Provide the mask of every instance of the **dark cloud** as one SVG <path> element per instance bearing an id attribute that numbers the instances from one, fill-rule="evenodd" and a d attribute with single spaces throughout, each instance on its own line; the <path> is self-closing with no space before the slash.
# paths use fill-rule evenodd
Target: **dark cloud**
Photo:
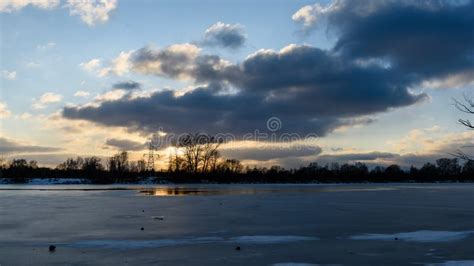
<path id="1" fill-rule="evenodd" d="M 474 1 L 444 1 L 440 0 L 410 1 L 375 1 L 371 0 L 349 1 L 335 1 L 325 10 L 313 6 L 310 13 L 301 13 L 303 17 L 313 25 L 317 22 L 326 21 L 329 31 L 334 33 L 338 37 L 333 51 L 341 54 L 345 59 L 362 61 L 376 59 L 407 75 L 414 76 L 421 81 L 425 79 L 442 79 L 454 75 L 458 75 L 458 82 L 465 84 L 474 80 L 474 16 Z"/>
<path id="2" fill-rule="evenodd" d="M 221 154 L 226 158 L 233 158 L 241 160 L 249 160 L 266 161 L 276 159 L 281 159 L 293 157 L 315 156 L 321 153 L 322 149 L 320 147 L 307 145 L 289 146 L 279 146 L 275 145 L 271 147 L 234 147 L 230 148 L 220 149 Z"/>
<path id="3" fill-rule="evenodd" d="M 192 70 L 196 58 L 200 50 L 198 47 L 192 44 L 176 44 L 163 48 L 165 49 L 159 49 L 152 47 L 144 47 L 132 53 L 130 59 L 133 70 L 140 73 L 162 76 L 173 78 L 186 78 Z"/>
<path id="4" fill-rule="evenodd" d="M 322 136 L 339 127 L 370 123 L 372 115 L 421 102 L 428 97 L 425 93 L 416 94 L 409 90 L 426 81 L 455 76 L 452 82 L 459 83 L 473 80 L 474 66 L 473 1 L 350 1 L 338 0 L 326 9 L 317 4 L 299 15 L 307 25 L 319 21 L 317 16 L 324 16 L 329 29 L 336 33 L 335 47 L 329 51 L 306 45 L 290 45 L 279 51 L 262 50 L 250 55 L 240 63 L 231 63 L 215 55 L 202 54 L 198 46 L 191 44 L 175 44 L 162 49 L 146 47 L 133 52 L 130 57 L 131 70 L 138 73 L 177 79 L 187 79 L 201 85 L 179 97 L 169 90 L 157 92 L 145 97 L 127 97 L 98 104 L 64 108 L 62 116 L 72 119 L 83 119 L 110 126 L 126 126 L 133 130 L 152 132 L 158 129 L 176 133 L 193 132 L 244 134 L 256 130 L 266 130 L 266 121 L 271 117 L 278 117 L 282 122 L 282 132 L 303 134 L 314 133 Z"/>
<path id="5" fill-rule="evenodd" d="M 379 66 L 363 66 L 345 61 L 341 58 L 326 51 L 314 47 L 291 45 L 279 51 L 260 51 L 250 56 L 239 65 L 225 63 L 217 56 L 196 55 L 183 47 L 161 50 L 139 50 L 132 61 L 136 70 L 143 73 L 173 77 L 184 76 L 209 84 L 190 91 L 181 96 L 175 96 L 172 91 L 162 91 L 154 93 L 148 97 L 128 98 L 104 102 L 98 106 L 64 107 L 63 116 L 72 119 L 84 119 L 111 126 L 124 126 L 141 131 L 154 131 L 161 128 L 168 132 L 182 133 L 187 132 L 227 133 L 244 134 L 259 129 L 265 129 L 267 119 L 276 116 L 283 122 L 282 132 L 305 134 L 314 133 L 322 136 L 340 126 L 361 123 L 371 123 L 370 119 L 361 122 L 360 117 L 386 111 L 390 109 L 414 104 L 426 98 L 425 94 L 414 95 L 407 89 L 413 81 Z M 175 63 L 169 70 L 162 65 L 181 57 L 188 64 L 180 66 Z M 235 93 L 227 93 L 232 88 L 236 89 Z"/>
<path id="6" fill-rule="evenodd" d="M 145 144 L 143 143 L 138 142 L 125 139 L 117 139 L 111 138 L 113 139 L 107 139 L 105 143 L 105 145 L 119 150 L 130 151 L 139 151 L 145 149 Z"/>
<path id="7" fill-rule="evenodd" d="M 318 156 L 317 161 L 326 162 L 326 163 L 333 162 L 342 162 L 347 163 L 345 162 L 367 161 L 373 161 L 379 159 L 397 159 L 400 155 L 392 153 L 382 152 L 371 152 L 369 153 L 354 153 L 340 154 L 324 155 Z"/>
<path id="8" fill-rule="evenodd" d="M 217 22 L 217 23 L 213 25 L 206 30 L 202 44 L 206 46 L 219 46 L 221 47 L 235 49 L 243 46 L 246 40 L 246 36 L 243 27 L 238 24 L 230 25 L 232 24 L 225 24 L 221 22 Z"/>
<path id="9" fill-rule="evenodd" d="M 0 137 L 0 153 L 5 154 L 11 154 L 18 153 L 16 154 L 28 153 L 49 152 L 59 151 L 63 149 L 60 148 L 52 147 L 29 145 L 22 144 L 12 140 L 6 138 Z"/>
<path id="10" fill-rule="evenodd" d="M 121 82 L 116 83 L 113 85 L 113 89 L 134 90 L 137 90 L 141 88 L 141 84 L 137 82 L 133 81 L 123 81 Z"/>

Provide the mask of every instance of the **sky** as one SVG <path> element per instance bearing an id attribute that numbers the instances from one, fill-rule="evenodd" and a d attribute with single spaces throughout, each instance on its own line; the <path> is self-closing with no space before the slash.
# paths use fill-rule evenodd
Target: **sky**
<path id="1" fill-rule="evenodd" d="M 454 107 L 454 100 L 474 94 L 474 1 L 348 1 L 344 0 L 322 1 L 227 1 L 75 0 L 3 0 L 0 4 L 0 28 L 1 40 L 0 63 L 0 156 L 7 158 L 28 158 L 47 166 L 55 166 L 69 157 L 97 155 L 104 158 L 122 150 L 130 151 L 132 159 L 140 159 L 146 151 L 148 139 L 154 135 L 160 157 L 157 168 L 165 168 L 167 154 L 173 151 L 172 139 L 184 133 L 222 134 L 233 139 L 221 146 L 221 154 L 228 158 L 237 158 L 247 165 L 296 167 L 313 162 L 363 162 L 371 165 L 396 163 L 403 166 L 418 165 L 447 156 L 459 149 L 469 150 L 474 143 L 474 133 L 459 125 L 458 118 L 469 118 Z"/>

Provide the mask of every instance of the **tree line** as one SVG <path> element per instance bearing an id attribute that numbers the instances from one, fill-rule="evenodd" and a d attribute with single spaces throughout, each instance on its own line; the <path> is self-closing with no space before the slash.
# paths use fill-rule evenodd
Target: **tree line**
<path id="1" fill-rule="evenodd" d="M 444 181 L 461 182 L 474 182 L 474 160 L 469 159 L 447 158 L 438 159 L 435 164 L 427 163 L 419 168 L 413 166 L 405 169 L 396 164 L 387 166 L 376 166 L 370 169 L 366 164 L 359 162 L 352 164 L 342 164 L 334 163 L 322 165 L 315 162 L 303 167 L 292 169 L 286 169 L 280 166 L 264 167 L 254 167 L 244 166 L 239 160 L 222 158 L 218 149 L 222 141 L 211 136 L 203 134 L 188 134 L 179 139 L 175 144 L 175 153 L 170 155 L 167 169 L 158 171 L 147 169 L 145 160 L 130 161 L 128 152 L 122 151 L 108 158 L 104 162 L 97 156 L 70 158 L 54 168 L 39 167 L 36 161 L 28 161 L 24 159 L 2 160 L 0 164 L 0 176 L 8 179 L 13 183 L 22 183 L 31 178 L 78 178 L 85 179 L 92 183 L 129 183 L 137 182 L 146 177 L 160 177 L 157 181 L 178 183 L 189 182 L 195 183 L 202 182 L 225 183 L 239 182 L 252 183 L 298 183 L 371 182 L 440 182 Z"/>

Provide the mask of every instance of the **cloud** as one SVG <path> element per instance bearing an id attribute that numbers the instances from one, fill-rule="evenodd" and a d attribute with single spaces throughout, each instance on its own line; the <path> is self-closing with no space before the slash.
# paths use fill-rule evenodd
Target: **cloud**
<path id="1" fill-rule="evenodd" d="M 37 49 L 41 50 L 45 51 L 43 50 L 48 50 L 54 48 L 56 45 L 57 44 L 53 42 L 49 42 L 45 44 L 41 44 L 37 46 Z"/>
<path id="2" fill-rule="evenodd" d="M 2 137 L 0 137 L 0 153 L 4 154 L 21 153 L 47 152 L 52 152 L 62 150 L 60 148 L 52 147 L 40 146 L 24 144 L 21 143 L 13 140 Z"/>
<path id="3" fill-rule="evenodd" d="M 34 109 L 42 109 L 46 108 L 49 104 L 54 103 L 60 102 L 62 99 L 62 95 L 50 92 L 48 92 L 41 95 L 41 96 L 37 101 L 36 99 L 33 105 L 32 105 Z"/>
<path id="4" fill-rule="evenodd" d="M 301 8 L 296 12 L 292 16 L 292 20 L 304 24 L 305 30 L 309 30 L 319 24 L 320 20 L 324 19 L 327 15 L 337 11 L 337 10 L 341 8 L 342 1 L 334 1 L 326 5 L 322 5 L 318 3 L 311 5 L 307 5 Z"/>
<path id="5" fill-rule="evenodd" d="M 240 141 L 225 145 L 221 148 L 219 150 L 223 157 L 228 158 L 232 158 L 242 160 L 246 160 L 267 161 L 277 159 L 281 159 L 293 157 L 316 156 L 321 153 L 322 149 L 320 147 L 313 145 L 301 143 L 267 143 L 255 142 L 247 143 Z"/>
<path id="6" fill-rule="evenodd" d="M 15 117 L 21 120 L 27 120 L 33 117 L 30 113 L 24 112 L 26 113 L 23 113 L 19 115 L 18 115 Z"/>
<path id="7" fill-rule="evenodd" d="M 66 5 L 69 9 L 70 16 L 79 16 L 81 20 L 89 26 L 93 26 L 99 23 L 106 23 L 110 18 L 110 13 L 117 8 L 117 0 L 68 0 Z M 58 7 L 61 1 L 59 0 L 2 0 L 0 3 L 0 12 L 10 13 L 19 11 L 28 6 L 44 9 L 54 9 Z M 51 48 L 43 46 L 43 49 Z"/>
<path id="8" fill-rule="evenodd" d="M 99 23 L 104 23 L 108 21 L 110 17 L 109 13 L 117 8 L 117 0 L 68 0 L 68 6 L 70 10 L 70 15 L 79 16 L 83 22 L 90 26 L 93 26 Z"/>
<path id="9" fill-rule="evenodd" d="M 120 139 L 110 138 L 112 139 L 107 139 L 105 143 L 106 146 L 109 146 L 115 149 L 127 151 L 140 151 L 145 149 L 145 144 L 139 142 L 133 141 L 126 139 Z"/>
<path id="10" fill-rule="evenodd" d="M 341 162 L 344 163 L 353 162 L 370 161 L 374 161 L 380 159 L 395 159 L 400 157 L 400 155 L 395 153 L 383 152 L 370 152 L 366 153 L 356 153 L 334 154 L 327 154 L 318 156 L 317 161 L 321 163 Z"/>
<path id="11" fill-rule="evenodd" d="M 133 90 L 137 90 L 141 88 L 141 84 L 137 82 L 133 81 L 129 80 L 131 81 L 124 81 L 116 83 L 113 86 L 114 89 Z"/>
<path id="12" fill-rule="evenodd" d="M 368 0 L 354 1 L 336 0 L 326 6 L 315 5 L 309 12 L 297 12 L 294 16 L 307 27 L 318 25 L 317 20 L 325 20 L 327 29 L 336 35 L 337 39 L 333 51 L 350 60 L 364 60 L 377 59 L 387 61 L 392 68 L 403 73 L 417 78 L 421 83 L 435 79 L 442 86 L 456 87 L 473 81 L 474 61 L 474 40 L 472 28 L 474 17 L 472 13 L 474 6 L 474 1 L 372 1 Z"/>
<path id="13" fill-rule="evenodd" d="M 11 114 L 11 113 L 8 108 L 7 104 L 4 102 L 0 102 L 0 119 L 6 118 L 10 116 Z"/>
<path id="14" fill-rule="evenodd" d="M 321 136 L 338 129 L 371 123 L 375 114 L 419 103 L 429 97 L 424 93 L 413 93 L 413 87 L 451 87 L 472 84 L 474 38 L 472 34 L 473 15 L 470 11 L 474 5 L 472 1 L 449 2 L 437 1 L 353 1 L 337 0 L 326 6 L 314 5 L 298 11 L 293 18 L 307 27 L 324 25 L 337 36 L 334 48 L 325 50 L 307 45 L 288 45 L 280 50 L 262 49 L 250 54 L 241 63 L 232 63 L 214 54 L 205 54 L 194 44 L 177 44 L 162 48 L 146 47 L 119 55 L 104 72 L 118 74 L 114 69 L 121 65 L 121 74 L 129 72 L 162 77 L 194 83 L 191 87 L 178 94 L 170 90 L 157 91 L 136 97 L 125 96 L 94 105 L 72 106 L 63 109 L 64 118 L 89 120 L 101 125 L 127 127 L 135 131 L 152 132 L 162 128 L 167 132 L 202 132 L 214 133 L 227 132 L 240 135 L 259 129 L 264 130 L 266 121 L 269 117 L 278 117 L 283 123 L 283 130 L 300 134 L 315 133 Z"/>
<path id="15" fill-rule="evenodd" d="M 4 79 L 11 80 L 15 80 L 17 75 L 16 71 L 14 71 L 2 70 L 2 78 Z"/>
<path id="16" fill-rule="evenodd" d="M 94 72 L 98 70 L 98 69 L 101 65 L 101 59 L 99 58 L 94 58 L 87 62 L 80 63 L 79 66 L 84 70 L 90 72 Z"/>
<path id="17" fill-rule="evenodd" d="M 74 94 L 74 97 L 88 97 L 90 94 L 90 92 L 79 90 L 78 92 L 77 90 Z"/>
<path id="18" fill-rule="evenodd" d="M 219 46 L 224 48 L 228 48 L 235 49 L 243 46 L 247 38 L 244 29 L 241 25 L 237 24 L 226 24 L 221 22 L 217 22 L 217 23 L 211 26 L 205 31 L 204 38 L 202 44 L 206 46 Z"/>
<path id="19" fill-rule="evenodd" d="M 397 164 L 406 167 L 413 165 L 419 167 L 428 162 L 435 163 L 438 158 L 452 158 L 454 153 L 458 150 L 462 150 L 468 154 L 474 154 L 474 132 L 450 133 L 446 133 L 438 126 L 434 126 L 429 128 L 413 129 L 405 136 L 397 140 L 392 141 L 393 148 L 391 152 L 372 151 L 368 152 L 346 152 L 340 149 L 340 152 L 329 154 L 322 154 L 312 160 L 322 164 L 334 162 L 343 163 L 363 162 L 372 165 L 384 165 Z"/>
<path id="20" fill-rule="evenodd" d="M 169 77 L 169 78 L 182 79 L 192 78 L 192 72 L 195 66 L 195 62 L 201 50 L 200 48 L 193 44 L 186 43 L 184 44 L 176 44 L 160 49 L 153 47 L 145 47 L 131 53 L 129 57 L 128 69 L 131 69 L 139 73 L 146 74 Z M 113 65 L 117 68 L 117 63 Z"/>
<path id="21" fill-rule="evenodd" d="M 31 68 L 36 68 L 41 66 L 42 65 L 38 63 L 33 61 L 29 61 L 31 62 L 26 62 L 25 65 L 26 67 Z"/>
<path id="22" fill-rule="evenodd" d="M 9 13 L 18 11 L 25 7 L 29 5 L 39 8 L 44 9 L 50 9 L 54 8 L 58 6 L 60 2 L 60 0 L 3 0 L 1 1 L 0 2 L 0 12 L 4 12 Z"/>
<path id="23" fill-rule="evenodd" d="M 122 89 L 113 89 L 115 90 L 108 91 L 102 94 L 97 95 L 94 99 L 97 103 L 99 103 L 109 101 L 114 101 L 122 99 L 124 96 L 128 95 L 126 91 Z"/>
<path id="24" fill-rule="evenodd" d="M 127 52 L 123 51 L 111 62 L 110 66 L 103 68 L 101 68 L 98 72 L 99 77 L 103 77 L 114 74 L 112 75 L 122 76 L 130 71 L 130 56 L 133 52 L 134 51 L 129 51 Z"/>
<path id="25" fill-rule="evenodd" d="M 349 62 L 327 51 L 309 46 L 288 45 L 279 51 L 261 50 L 249 56 L 241 64 L 232 64 L 217 56 L 201 55 L 199 49 L 192 45 L 187 44 L 171 46 L 160 50 L 144 48 L 131 53 L 131 70 L 140 73 L 179 79 L 185 78 L 208 84 L 196 87 L 180 95 L 168 90 L 158 91 L 142 97 L 124 97 L 95 106 L 86 106 L 66 107 L 63 111 L 64 117 L 71 119 L 83 119 L 110 126 L 123 126 L 142 131 L 152 131 L 162 128 L 167 132 L 196 132 L 244 134 L 259 129 L 265 129 L 266 120 L 270 117 L 277 116 L 283 121 L 285 131 L 303 134 L 314 133 L 322 136 L 341 126 L 358 124 L 362 121 L 360 117 L 414 104 L 426 99 L 426 94 L 413 94 L 408 89 L 413 82 L 411 78 L 399 75 L 399 73 L 376 65 L 364 66 Z"/>

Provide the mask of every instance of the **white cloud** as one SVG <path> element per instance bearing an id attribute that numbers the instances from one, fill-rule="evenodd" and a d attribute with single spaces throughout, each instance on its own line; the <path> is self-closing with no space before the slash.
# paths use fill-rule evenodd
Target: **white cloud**
<path id="1" fill-rule="evenodd" d="M 16 71 L 14 71 L 2 70 L 2 77 L 5 79 L 12 80 L 16 79 L 16 75 L 17 75 Z"/>
<path id="2" fill-rule="evenodd" d="M 79 16 L 83 22 L 90 26 L 92 26 L 98 23 L 104 23 L 108 21 L 110 17 L 109 13 L 117 8 L 117 0 L 68 0 L 66 6 L 69 8 L 70 16 Z M 27 6 L 31 6 L 43 9 L 53 9 L 58 7 L 61 1 L 62 0 L 0 0 L 0 12 L 9 13 L 19 11 Z M 46 49 L 51 47 L 41 46 Z"/>
<path id="3" fill-rule="evenodd" d="M 80 63 L 79 66 L 84 70 L 90 72 L 94 72 L 100 67 L 101 63 L 101 59 L 97 58 L 93 59 L 89 60 L 91 61 Z"/>
<path id="4" fill-rule="evenodd" d="M 27 120 L 33 117 L 32 116 L 30 113 L 25 112 L 18 116 L 16 117 L 22 120 Z"/>
<path id="5" fill-rule="evenodd" d="M 92 26 L 98 23 L 104 23 L 108 21 L 110 12 L 117 8 L 117 0 L 68 0 L 68 4 L 70 11 L 70 15 L 75 15 L 80 17 L 83 22 L 90 26 Z"/>
<path id="6" fill-rule="evenodd" d="M 325 5 L 321 5 L 317 3 L 313 5 L 308 5 L 303 7 L 293 14 L 292 19 L 293 21 L 303 23 L 305 28 L 310 28 L 316 25 L 319 21 L 321 19 L 328 14 L 338 10 L 344 5 L 344 1 L 337 1 L 337 0 Z"/>
<path id="7" fill-rule="evenodd" d="M 29 5 L 39 8 L 46 9 L 50 9 L 54 8 L 58 6 L 60 2 L 60 0 L 1 0 L 0 3 L 0 12 L 4 12 L 9 13 L 21 10 L 23 8 Z"/>
<path id="8" fill-rule="evenodd" d="M 87 97 L 91 94 L 89 92 L 80 90 L 74 93 L 75 98 L 76 97 Z"/>
<path id="9" fill-rule="evenodd" d="M 28 62 L 25 63 L 26 67 L 31 68 L 35 68 L 40 66 L 40 64 L 36 62 L 32 61 Z"/>
<path id="10" fill-rule="evenodd" d="M 33 107 L 35 109 L 42 109 L 46 107 L 47 107 L 48 104 L 60 102 L 62 99 L 62 95 L 57 94 L 50 92 L 46 92 L 48 93 L 44 93 L 38 100 L 34 102 Z"/>
<path id="11" fill-rule="evenodd" d="M 49 43 L 37 45 L 37 49 L 42 50 L 48 50 L 54 48 L 56 45 L 56 43 L 52 42 L 47 42 Z"/>
<path id="12" fill-rule="evenodd" d="M 126 95 L 127 93 L 126 91 L 121 89 L 116 89 L 118 90 L 113 90 L 105 92 L 104 94 L 100 94 L 95 97 L 96 102 L 112 101 L 120 99 Z"/>
<path id="13" fill-rule="evenodd" d="M 130 57 L 133 52 L 134 51 L 127 51 L 129 52 L 122 51 L 113 61 L 112 59 L 111 65 L 108 67 L 100 69 L 98 75 L 101 77 L 108 76 L 106 75 L 114 74 L 118 76 L 122 76 L 130 71 L 131 65 L 130 60 L 129 62 Z"/>
<path id="14" fill-rule="evenodd" d="M 470 86 L 474 85 L 474 79 L 471 77 L 474 77 L 474 70 L 470 70 L 459 73 L 453 74 L 443 78 L 436 78 L 424 81 L 421 85 L 423 88 L 438 89 L 461 88 L 466 86 Z"/>
<path id="15" fill-rule="evenodd" d="M 10 116 L 11 114 L 11 113 L 8 109 L 8 107 L 6 103 L 2 102 L 0 102 L 0 119 L 2 118 L 6 118 Z"/>

